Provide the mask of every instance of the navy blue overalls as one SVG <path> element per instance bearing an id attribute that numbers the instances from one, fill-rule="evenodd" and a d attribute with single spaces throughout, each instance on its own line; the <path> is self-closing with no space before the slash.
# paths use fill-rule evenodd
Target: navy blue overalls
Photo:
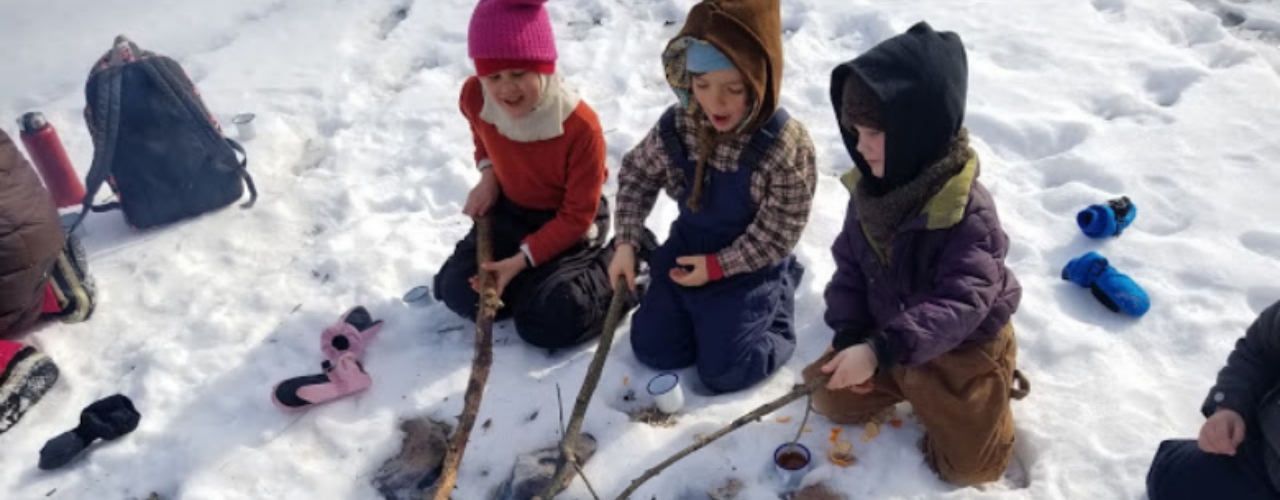
<path id="1" fill-rule="evenodd" d="M 673 370 L 696 364 L 701 381 L 714 392 L 730 392 L 750 387 L 772 374 L 792 356 L 796 343 L 793 322 L 795 289 L 804 271 L 793 255 L 763 269 L 710 282 L 700 287 L 685 287 L 673 282 L 667 272 L 676 266 L 676 257 L 718 253 L 744 234 L 755 217 L 750 189 L 752 173 L 790 117 L 780 109 L 751 139 L 740 156 L 737 170 L 729 173 L 708 167 L 699 211 L 689 211 L 686 200 L 679 200 L 679 216 L 672 224 L 668 238 L 650 257 L 651 282 L 632 321 L 631 342 L 638 360 L 654 369 Z M 659 130 L 669 159 L 684 172 L 687 186 L 692 187 L 696 168 L 679 139 L 675 126 L 675 107 L 662 116 Z"/>

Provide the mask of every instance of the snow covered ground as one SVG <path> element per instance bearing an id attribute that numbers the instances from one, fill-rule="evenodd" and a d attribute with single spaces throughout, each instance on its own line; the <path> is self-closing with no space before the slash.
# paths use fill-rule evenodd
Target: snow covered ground
<path id="1" fill-rule="evenodd" d="M 452 420 L 460 410 L 471 357 L 473 327 L 437 305 L 413 308 L 398 300 L 412 286 L 426 284 L 470 223 L 458 212 L 476 175 L 471 165 L 469 132 L 455 102 L 463 79 L 473 72 L 464 47 L 470 0 L 47 0 L 0 3 L 0 124 L 16 135 L 11 119 L 28 110 L 45 111 L 83 174 L 93 151 L 81 114 L 87 70 L 118 33 L 181 61 L 224 124 L 238 111 L 258 113 L 258 138 L 246 144 L 262 198 L 252 211 L 232 208 L 159 230 L 134 232 L 116 214 L 90 216 L 85 239 L 101 292 L 97 315 L 84 325 L 50 325 L 24 338 L 49 353 L 63 370 L 62 383 L 15 428 L 0 436 L 0 490 L 11 499 L 143 498 L 153 491 L 168 499 L 373 499 L 372 472 L 399 448 L 398 420 L 422 414 Z M 971 78 L 968 121 L 1013 247 L 1009 262 L 1026 289 L 1017 317 L 1021 367 L 1033 381 L 1032 395 L 1016 404 L 1018 464 L 1007 480 L 985 488 L 954 489 L 930 475 L 914 445 L 922 431 L 902 407 L 907 423 L 863 444 L 861 427 L 846 428 L 861 462 L 845 470 L 823 463 L 811 475 L 852 498 L 1142 499 L 1148 462 L 1162 438 L 1194 436 L 1202 420 L 1197 407 L 1236 338 L 1261 309 L 1280 298 L 1280 138 L 1280 2 L 1252 0 L 919 0 L 787 0 L 783 9 L 787 59 L 782 103 L 813 132 L 822 173 L 814 213 L 797 252 L 809 270 L 799 291 L 800 349 L 786 369 L 751 392 L 714 398 L 690 391 L 685 413 L 673 429 L 628 422 L 621 397 L 654 373 L 635 362 L 623 328 L 586 423 L 602 447 L 586 470 L 595 487 L 611 498 L 647 466 L 790 387 L 831 338 L 821 321 L 821 290 L 833 270 L 827 249 L 839 228 L 847 198 L 835 176 L 850 168 L 827 99 L 830 68 L 920 20 L 962 34 L 969 51 Z M 692 0 L 551 0 L 564 74 L 596 109 L 607 131 L 611 169 L 674 99 L 662 78 L 658 55 Z M 515 456 L 557 440 L 556 385 L 571 405 L 595 346 L 548 354 L 522 344 L 509 324 L 499 324 L 495 365 L 480 418 L 493 424 L 474 433 L 455 499 L 483 499 L 509 472 Z M 269 389 L 280 379 L 316 372 L 320 330 L 353 304 L 364 304 L 388 324 L 365 357 L 376 384 L 366 393 L 298 415 L 284 415 L 269 403 Z M 690 499 L 734 476 L 747 483 L 742 500 L 776 499 L 768 472 L 770 451 L 794 433 L 804 407 L 798 403 L 780 411 L 791 423 L 771 418 L 730 435 L 648 483 L 635 498 Z M 43 441 L 74 426 L 84 405 L 116 392 L 132 397 L 144 417 L 137 431 L 54 473 L 34 467 Z M 1114 315 L 1057 275 L 1070 257 L 1097 249 L 1148 289 L 1154 308 L 1140 321 Z M 1124 193 L 1140 207 L 1137 221 L 1120 239 L 1086 240 L 1073 223 L 1077 209 Z M 831 423 L 816 417 L 802 442 L 823 453 Z M 649 222 L 662 235 L 676 210 L 664 201 Z M 590 498 L 580 480 L 562 498 Z"/>

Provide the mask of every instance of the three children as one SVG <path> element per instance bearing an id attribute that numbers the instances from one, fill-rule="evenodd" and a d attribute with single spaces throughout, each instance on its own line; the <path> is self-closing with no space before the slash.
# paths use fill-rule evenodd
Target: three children
<path id="1" fill-rule="evenodd" d="M 695 5 L 662 56 L 667 80 L 678 98 L 643 140 L 624 156 L 619 171 L 616 237 L 608 270 L 575 263 L 595 259 L 608 222 L 608 207 L 599 196 L 607 174 L 601 128 L 590 108 L 562 85 L 554 70 L 555 48 L 542 0 L 481 0 L 472 21 L 468 45 L 478 73 L 464 85 L 461 107 L 471 126 L 482 179 L 469 195 L 464 213 L 493 218 L 496 263 L 476 266 L 474 229 L 460 244 L 436 278 L 436 293 L 454 312 L 473 317 L 477 299 L 471 281 L 478 272 L 493 272 L 522 338 L 544 347 L 569 346 L 598 335 L 603 304 L 588 297 L 608 297 L 609 283 L 624 280 L 635 291 L 639 258 L 647 261 L 651 275 L 631 324 L 631 344 L 638 360 L 656 370 L 695 366 L 702 383 L 713 392 L 739 391 L 768 378 L 790 359 L 795 349 L 794 294 L 805 270 L 792 253 L 807 222 L 816 184 L 815 152 L 806 128 L 779 106 L 783 63 L 779 0 L 705 0 Z M 806 380 L 829 374 L 830 382 L 813 397 L 816 410 L 841 423 L 862 422 L 904 400 L 912 402 L 927 431 L 921 449 L 942 478 L 961 485 L 998 479 L 1011 458 L 1014 440 L 1009 398 L 1021 395 L 1015 382 L 1016 348 L 1011 318 L 1021 298 L 1021 287 L 1004 263 L 1008 245 L 991 196 L 978 180 L 979 166 L 963 126 L 967 79 L 966 54 L 958 36 L 921 23 L 834 70 L 830 92 L 846 145 L 857 168 L 843 179 L 851 194 L 844 229 L 832 247 L 838 270 L 826 290 L 826 322 L 836 333 L 830 352 L 805 370 Z M 644 248 L 645 221 L 662 191 L 679 203 L 679 212 L 666 241 L 650 253 Z"/>

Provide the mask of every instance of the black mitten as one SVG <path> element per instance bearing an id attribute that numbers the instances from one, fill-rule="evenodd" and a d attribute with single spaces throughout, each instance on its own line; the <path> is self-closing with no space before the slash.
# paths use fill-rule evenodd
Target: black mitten
<path id="1" fill-rule="evenodd" d="M 140 420 L 140 415 L 127 397 L 117 394 L 91 404 L 82 411 L 80 425 L 74 429 L 58 436 L 47 442 L 40 452 L 39 468 L 43 470 L 51 470 L 59 468 L 70 462 L 94 441 L 98 439 L 115 440 L 135 430 Z"/>

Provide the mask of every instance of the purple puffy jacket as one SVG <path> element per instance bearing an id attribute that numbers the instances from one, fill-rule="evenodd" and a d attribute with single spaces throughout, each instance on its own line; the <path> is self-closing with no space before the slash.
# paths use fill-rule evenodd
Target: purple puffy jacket
<path id="1" fill-rule="evenodd" d="M 921 214 L 906 224 L 895 237 L 886 267 L 864 233 L 851 197 L 844 226 L 831 249 L 838 269 L 825 291 L 825 322 L 837 332 L 833 344 L 836 351 L 879 335 L 890 344 L 894 362 L 917 366 L 958 347 L 990 339 L 1009 322 L 1021 299 L 1021 287 L 1004 262 L 1010 241 L 1001 228 L 992 197 L 977 179 L 979 170 L 976 155 L 926 205 Z M 843 178 L 853 194 L 861 173 L 855 169 Z"/>

